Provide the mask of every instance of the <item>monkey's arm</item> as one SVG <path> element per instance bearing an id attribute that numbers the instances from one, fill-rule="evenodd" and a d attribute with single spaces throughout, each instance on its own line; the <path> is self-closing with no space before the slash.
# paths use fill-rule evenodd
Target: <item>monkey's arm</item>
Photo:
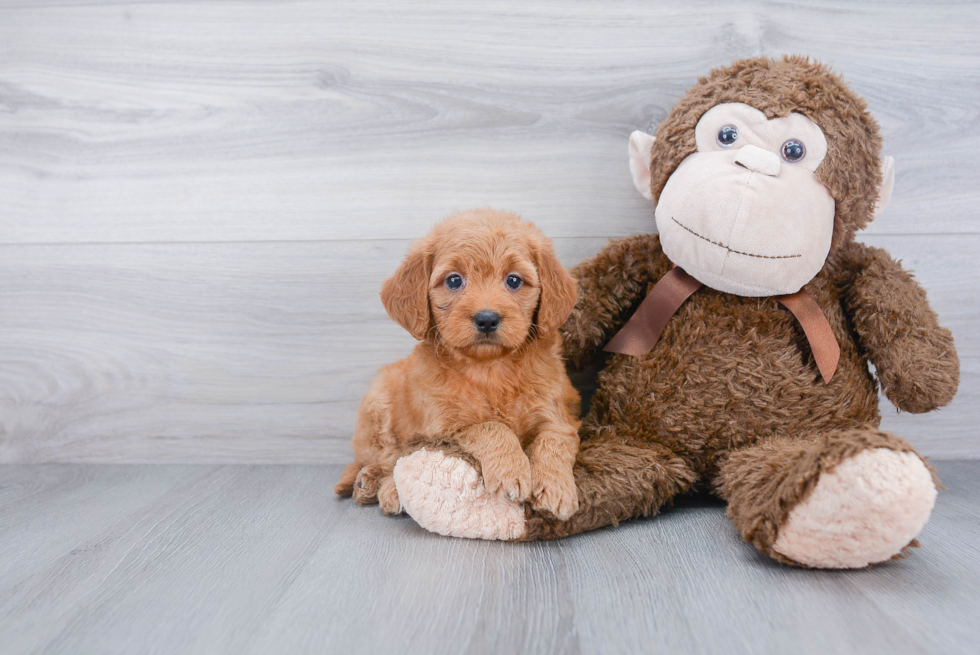
<path id="1" fill-rule="evenodd" d="M 930 306 L 924 289 L 884 250 L 855 243 L 847 254 L 851 271 L 855 271 L 851 284 L 843 289 L 843 301 L 861 345 L 875 367 L 885 395 L 901 410 L 918 414 L 949 404 L 956 392 L 959 380 L 959 362 L 951 332 L 939 325 L 937 316 Z"/>
<path id="2" fill-rule="evenodd" d="M 614 334 L 630 317 L 645 295 L 650 282 L 654 281 L 667 272 L 669 263 L 661 248 L 658 235 L 648 234 L 613 240 L 595 256 L 578 264 L 570 272 L 578 284 L 578 300 L 571 314 L 561 329 L 566 359 L 572 367 L 578 368 L 586 364 L 597 350 L 605 345 Z"/>

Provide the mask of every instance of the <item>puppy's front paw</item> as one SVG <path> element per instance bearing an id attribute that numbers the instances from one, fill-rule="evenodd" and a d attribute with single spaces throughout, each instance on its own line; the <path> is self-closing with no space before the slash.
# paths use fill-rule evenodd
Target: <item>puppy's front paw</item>
<path id="1" fill-rule="evenodd" d="M 573 475 L 570 471 L 561 473 L 553 471 L 540 471 L 536 471 L 532 499 L 532 508 L 539 511 L 546 511 L 563 521 L 567 520 L 578 511 L 579 503 Z"/>
<path id="2" fill-rule="evenodd" d="M 352 494 L 355 501 L 360 504 L 372 504 L 378 501 L 378 493 L 382 480 L 385 476 L 384 470 L 381 466 L 372 464 L 361 468 L 356 477 L 353 485 Z"/>
<path id="3" fill-rule="evenodd" d="M 388 476 L 382 480 L 377 496 L 380 507 L 383 513 L 387 515 L 393 515 L 400 514 L 402 510 L 395 482 L 392 476 Z"/>
<path id="4" fill-rule="evenodd" d="M 515 501 L 524 501 L 529 497 L 531 490 L 531 472 L 530 463 L 525 453 L 521 453 L 502 457 L 489 459 L 481 463 L 484 484 L 487 490 Z"/>

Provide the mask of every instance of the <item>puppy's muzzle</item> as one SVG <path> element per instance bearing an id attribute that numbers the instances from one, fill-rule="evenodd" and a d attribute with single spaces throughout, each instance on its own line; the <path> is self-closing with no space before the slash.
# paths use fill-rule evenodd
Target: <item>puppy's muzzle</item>
<path id="1" fill-rule="evenodd" d="M 498 313 L 489 310 L 485 310 L 478 313 L 473 316 L 473 321 L 478 331 L 484 334 L 490 334 L 494 332 L 498 329 L 501 319 Z"/>

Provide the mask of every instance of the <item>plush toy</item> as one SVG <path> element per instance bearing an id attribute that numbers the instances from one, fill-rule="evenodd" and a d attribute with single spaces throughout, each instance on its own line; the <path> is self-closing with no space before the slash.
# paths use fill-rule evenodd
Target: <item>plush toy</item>
<path id="1" fill-rule="evenodd" d="M 854 235 L 883 209 L 891 194 L 894 173 L 891 159 L 880 157 L 881 137 L 864 103 L 829 69 L 801 57 L 747 59 L 713 71 L 686 93 L 652 136 L 634 132 L 630 142 L 631 169 L 639 190 L 655 202 L 658 233 L 619 239 L 571 271 L 579 286 L 579 302 L 562 329 L 569 365 L 580 367 L 604 349 L 613 352 L 598 377 L 598 387 L 580 433 L 583 443 L 574 468 L 580 509 L 566 522 L 485 492 L 467 453 L 426 449 L 401 459 L 394 474 L 404 509 L 424 527 L 445 534 L 523 540 L 558 538 L 656 512 L 680 493 L 703 487 L 728 501 L 728 515 L 747 542 L 780 562 L 811 567 L 856 568 L 897 557 L 914 541 L 930 515 L 937 493 L 933 474 L 915 450 L 901 438 L 879 430 L 878 387 L 901 411 L 926 412 L 949 403 L 958 386 L 959 365 L 951 333 L 940 326 L 921 286 L 885 251 L 856 242 Z"/>

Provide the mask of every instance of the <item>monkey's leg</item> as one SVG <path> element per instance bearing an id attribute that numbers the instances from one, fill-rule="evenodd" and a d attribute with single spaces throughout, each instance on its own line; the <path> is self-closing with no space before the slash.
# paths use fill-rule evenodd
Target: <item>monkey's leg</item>
<path id="1" fill-rule="evenodd" d="M 480 463 L 457 444 L 447 442 L 420 448 L 396 462 L 393 475 L 401 506 L 422 528 L 447 536 L 494 540 L 514 540 L 526 532 L 525 512 L 522 503 L 490 491 L 485 486 L 479 471 Z"/>
<path id="2" fill-rule="evenodd" d="M 639 437 L 625 436 L 613 426 L 599 426 L 591 430 L 583 425 L 583 442 L 573 470 L 579 501 L 579 510 L 565 522 L 543 512 L 529 512 L 527 522 L 527 531 L 522 540 L 555 539 L 610 525 L 633 518 L 653 515 L 676 496 L 689 490 L 696 480 L 697 475 L 687 461 L 663 445 Z"/>
<path id="3" fill-rule="evenodd" d="M 776 437 L 729 453 L 721 465 L 715 484 L 728 503 L 728 514 L 746 541 L 767 555 L 785 563 L 820 568 L 859 568 L 896 557 L 909 547 L 928 519 L 936 498 L 935 480 L 929 468 L 906 441 L 868 426 L 798 438 Z"/>
<path id="4" fill-rule="evenodd" d="M 612 426 L 601 426 L 590 430 L 586 427 L 574 470 L 580 510 L 567 521 L 561 521 L 544 512 L 536 512 L 486 491 L 472 462 L 451 449 L 421 450 L 400 459 L 395 467 L 394 476 L 403 507 L 422 527 L 444 535 L 473 538 L 519 540 L 554 539 L 616 523 L 634 517 L 651 515 L 676 495 L 689 489 L 698 477 L 686 461 L 663 446 L 638 437 L 621 436 Z"/>

